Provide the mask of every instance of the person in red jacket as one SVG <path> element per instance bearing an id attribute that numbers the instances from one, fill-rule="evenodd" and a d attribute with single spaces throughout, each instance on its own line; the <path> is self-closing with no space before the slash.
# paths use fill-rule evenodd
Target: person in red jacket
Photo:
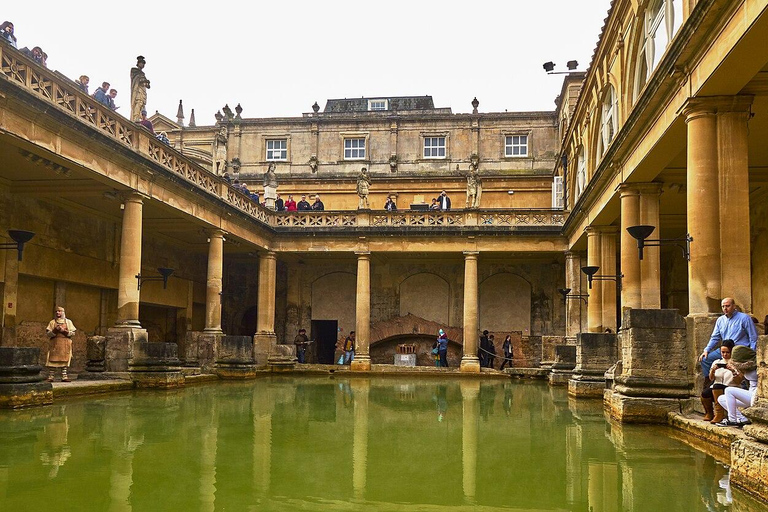
<path id="1" fill-rule="evenodd" d="M 292 195 L 289 195 L 287 200 L 285 202 L 285 210 L 289 212 L 296 211 L 297 211 L 297 205 Z"/>

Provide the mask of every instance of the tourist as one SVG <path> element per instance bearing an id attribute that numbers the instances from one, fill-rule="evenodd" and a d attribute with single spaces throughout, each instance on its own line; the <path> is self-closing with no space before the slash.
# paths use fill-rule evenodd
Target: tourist
<path id="1" fill-rule="evenodd" d="M 38 64 L 44 67 L 47 67 L 47 54 L 39 46 L 35 46 L 32 50 L 25 48 L 21 50 L 26 56 L 30 58 Z"/>
<path id="2" fill-rule="evenodd" d="M 350 364 L 354 358 L 355 352 L 355 348 L 356 336 L 355 331 L 351 331 L 349 335 L 346 338 L 343 345 L 344 356 L 343 363 L 344 365 Z"/>
<path id="3" fill-rule="evenodd" d="M 320 199 L 319 194 L 316 194 L 315 197 L 314 203 L 312 204 L 311 209 L 315 211 L 323 211 L 324 209 L 324 205 L 322 201 Z"/>
<path id="4" fill-rule="evenodd" d="M 723 358 L 719 350 L 714 347 L 724 339 L 732 339 L 736 346 L 746 346 L 755 352 L 757 344 L 757 333 L 753 322 L 750 316 L 736 310 L 734 298 L 727 297 L 721 300 L 721 307 L 724 314 L 717 319 L 709 342 L 699 357 L 701 364 L 702 374 L 707 381 L 713 361 Z"/>
<path id="5" fill-rule="evenodd" d="M 496 354 L 495 343 L 494 345 L 495 336 L 492 334 L 488 336 L 488 346 L 487 363 L 487 367 L 493 369 L 495 361 Z"/>
<path id="6" fill-rule="evenodd" d="M 449 341 L 446 334 L 443 329 L 439 329 L 439 334 L 437 339 L 438 347 L 438 355 L 441 367 L 448 367 L 447 357 L 448 341 Z"/>
<path id="7" fill-rule="evenodd" d="M 307 211 L 311 210 L 311 207 L 308 201 L 306 201 L 306 195 L 302 195 L 301 200 L 297 203 L 297 207 L 298 211 Z"/>
<path id="8" fill-rule="evenodd" d="M 55 318 L 50 321 L 46 329 L 46 333 L 50 340 L 46 364 L 49 369 L 48 381 L 53 383 L 55 375 L 55 368 L 61 368 L 61 382 L 70 382 L 67 372 L 67 370 L 70 365 L 72 357 L 72 337 L 75 333 L 76 329 L 71 320 L 66 317 L 64 308 L 59 306 L 55 311 Z"/>
<path id="9" fill-rule="evenodd" d="M 431 210 L 440 210 L 440 205 L 437 198 L 433 198 L 431 202 L 431 204 L 429 208 Z"/>
<path id="10" fill-rule="evenodd" d="M 305 355 L 309 339 L 306 335 L 306 330 L 302 327 L 294 339 L 294 344 L 296 348 L 296 352 L 298 363 L 303 364 L 305 363 Z"/>
<path id="11" fill-rule="evenodd" d="M 503 355 L 504 353 L 504 358 L 500 367 L 502 371 L 507 363 L 511 369 L 512 365 L 512 361 L 513 355 L 512 348 L 511 335 L 507 335 L 502 345 Z"/>
<path id="12" fill-rule="evenodd" d="M 111 88 L 107 97 L 108 103 L 109 108 L 114 111 L 116 111 L 119 107 L 116 106 L 114 99 L 116 98 L 117 94 L 117 90 L 113 88 L 112 90 Z"/>
<path id="13" fill-rule="evenodd" d="M 739 428 L 751 423 L 738 409 L 751 406 L 756 394 L 758 378 L 756 368 L 756 352 L 750 348 L 742 345 L 736 345 L 733 350 L 729 369 L 735 370 L 734 374 L 736 378 L 743 374 L 743 378 L 749 383 L 749 389 L 746 390 L 736 386 L 730 386 L 726 387 L 723 394 L 718 398 L 718 402 L 727 412 L 727 417 L 715 424 L 720 427 L 735 426 Z"/>
<path id="14" fill-rule="evenodd" d="M 288 198 L 285 202 L 285 210 L 289 212 L 293 212 L 297 211 L 297 205 L 292 195 L 291 196 L 290 193 Z"/>
<path id="15" fill-rule="evenodd" d="M 81 75 L 78 80 L 75 81 L 75 82 L 80 90 L 84 92 L 85 94 L 89 94 L 89 77 L 86 75 Z"/>
<path id="16" fill-rule="evenodd" d="M 141 119 L 139 122 L 139 124 L 145 127 L 148 131 L 154 135 L 156 135 L 155 134 L 152 122 L 148 119 L 147 118 L 147 111 L 142 109 L 141 114 Z"/>
<path id="17" fill-rule="evenodd" d="M 719 405 L 718 401 L 719 397 L 723 394 L 726 387 L 739 385 L 742 379 L 735 379 L 736 369 L 728 367 L 731 361 L 731 357 L 734 344 L 733 340 L 724 340 L 720 348 L 721 350 L 722 358 L 714 362 L 710 370 L 709 379 L 713 384 L 705 388 L 701 395 L 701 401 L 706 414 L 703 420 L 713 423 L 717 423 L 721 421 L 725 418 L 725 410 Z"/>
<path id="18" fill-rule="evenodd" d="M 397 209 L 396 203 L 393 201 L 392 197 L 387 197 L 386 202 L 383 208 L 387 211 L 396 211 Z"/>
<path id="19" fill-rule="evenodd" d="M 5 41 L 15 48 L 17 48 L 17 40 L 14 34 L 14 26 L 12 22 L 8 21 L 4 21 L 0 26 L 0 34 Z"/>
<path id="20" fill-rule="evenodd" d="M 170 141 L 165 131 L 161 131 L 160 133 L 156 135 L 156 138 L 161 142 L 166 145 L 170 146 Z"/>
<path id="21" fill-rule="evenodd" d="M 285 203 L 283 199 L 281 198 L 279 194 L 278 193 L 275 203 L 275 211 L 284 211 L 285 209 Z"/>
<path id="22" fill-rule="evenodd" d="M 110 84 L 109 82 L 103 82 L 101 86 L 95 90 L 92 96 L 97 101 L 109 107 L 109 100 L 107 94 L 109 90 Z"/>
<path id="23" fill-rule="evenodd" d="M 438 199 L 439 209 L 443 211 L 451 210 L 451 201 L 447 194 L 447 193 L 444 189 L 440 195 Z"/>
<path id="24" fill-rule="evenodd" d="M 480 362 L 480 367 L 486 367 L 488 359 L 489 353 L 489 345 L 488 340 L 489 331 L 485 329 L 480 337 L 478 351 L 477 355 Z"/>

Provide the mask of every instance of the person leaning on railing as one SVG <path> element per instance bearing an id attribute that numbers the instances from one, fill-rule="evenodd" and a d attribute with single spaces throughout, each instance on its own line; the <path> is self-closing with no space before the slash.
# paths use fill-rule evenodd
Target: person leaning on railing
<path id="1" fill-rule="evenodd" d="M 14 26 L 12 22 L 8 21 L 4 21 L 0 26 L 0 36 L 2 36 L 2 39 L 9 43 L 9 44 L 15 48 L 17 48 L 17 40 L 14 34 Z"/>

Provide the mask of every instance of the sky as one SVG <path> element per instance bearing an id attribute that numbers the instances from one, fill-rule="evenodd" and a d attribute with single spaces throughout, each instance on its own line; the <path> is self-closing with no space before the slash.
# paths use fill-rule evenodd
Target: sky
<path id="1" fill-rule="evenodd" d="M 310 111 L 315 100 L 324 109 L 326 99 L 431 95 L 437 107 L 451 107 L 454 113 L 472 112 L 471 99 L 478 97 L 480 112 L 555 110 L 554 101 L 562 85 L 562 75 L 547 75 L 541 66 L 546 60 L 556 63 L 555 71 L 565 71 L 568 60 L 577 60 L 581 71 L 588 66 L 611 0 L 571 0 L 439 2 L 422 0 L 378 2 L 323 1 L 239 2 L 227 0 L 194 3 L 134 1 L 129 3 L 83 3 L 79 9 L 65 9 L 60 2 L 41 0 L 33 3 L 5 1 L 0 18 L 14 22 L 19 48 L 41 46 L 48 55 L 48 67 L 75 79 L 82 74 L 90 76 L 90 92 L 105 80 L 118 90 L 118 112 L 126 116 L 130 110 L 130 70 L 139 54 L 146 58 L 145 74 L 151 83 L 146 107 L 151 116 L 156 110 L 175 121 L 179 99 L 183 100 L 186 124 L 193 108 L 198 126 L 215 124 L 214 113 L 226 104 L 243 106 L 243 117 L 297 117 Z"/>

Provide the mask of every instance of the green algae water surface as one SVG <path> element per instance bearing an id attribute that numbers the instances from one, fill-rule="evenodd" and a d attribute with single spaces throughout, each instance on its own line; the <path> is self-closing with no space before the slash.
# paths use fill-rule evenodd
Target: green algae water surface
<path id="1" fill-rule="evenodd" d="M 569 401 L 564 390 L 527 382 L 380 378 L 278 377 L 241 383 L 225 383 L 170 392 L 142 392 L 70 402 L 33 410 L 0 413 L 0 511 L 448 511 L 544 510 L 603 511 L 659 511 L 768 510 L 765 506 L 728 487 L 728 468 L 672 437 L 666 428 L 643 426 L 622 427 L 605 422 L 600 402 Z"/>

